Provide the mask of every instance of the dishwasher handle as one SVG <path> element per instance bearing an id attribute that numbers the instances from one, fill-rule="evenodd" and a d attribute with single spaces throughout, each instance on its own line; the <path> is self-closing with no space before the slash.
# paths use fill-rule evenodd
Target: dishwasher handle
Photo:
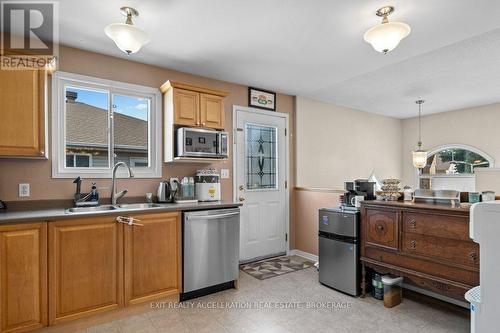
<path id="1" fill-rule="evenodd" d="M 214 215 L 207 215 L 201 216 L 195 215 L 191 215 L 187 217 L 187 220 L 212 220 L 217 219 L 226 218 L 239 215 L 241 213 L 237 212 L 233 212 L 231 213 L 220 214 Z"/>

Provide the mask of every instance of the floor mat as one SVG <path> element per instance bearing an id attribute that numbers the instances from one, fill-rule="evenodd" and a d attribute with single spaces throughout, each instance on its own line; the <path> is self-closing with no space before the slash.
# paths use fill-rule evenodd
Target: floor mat
<path id="1" fill-rule="evenodd" d="M 312 267 L 314 263 L 300 257 L 296 256 L 283 256 L 281 257 L 273 258 L 251 263 L 243 264 L 240 267 L 241 270 L 250 275 L 260 280 L 262 280 L 278 276 L 292 272 Z"/>

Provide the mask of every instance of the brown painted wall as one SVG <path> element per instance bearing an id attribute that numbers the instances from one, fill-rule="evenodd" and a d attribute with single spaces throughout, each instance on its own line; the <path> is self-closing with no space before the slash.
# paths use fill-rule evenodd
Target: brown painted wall
<path id="1" fill-rule="evenodd" d="M 228 91 L 229 95 L 225 100 L 226 122 L 226 130 L 232 135 L 232 111 L 233 105 L 248 106 L 248 87 L 241 85 L 207 78 L 140 63 L 128 60 L 62 46 L 60 49 L 59 68 L 62 71 L 154 87 L 158 87 L 168 80 L 180 81 Z M 71 179 L 51 179 L 51 160 L 15 159 L 5 159 L 0 159 L 0 199 L 7 201 L 22 200 L 18 196 L 18 183 L 31 183 L 31 196 L 25 200 L 57 199 L 71 199 L 74 192 L 74 186 Z M 120 179 L 118 185 L 120 189 L 129 188 L 128 196 L 143 196 L 147 192 L 154 192 L 160 179 Z M 163 178 L 192 175 L 197 169 L 209 167 L 203 164 L 163 164 Z M 290 128 L 294 128 L 295 118 L 295 96 L 277 94 L 277 111 L 290 114 Z M 230 170 L 230 179 L 222 179 L 222 200 L 232 200 L 232 159 L 225 162 L 217 163 L 210 166 L 217 169 L 226 168 Z M 292 133 L 290 161 L 291 189 L 294 185 L 295 163 L 295 146 Z M 106 179 L 95 179 L 99 187 L 110 187 L 110 181 Z M 90 185 L 91 179 L 87 179 L 83 182 L 82 189 L 86 190 Z M 109 189 L 100 191 L 102 196 L 109 197 Z"/>
<path id="2" fill-rule="evenodd" d="M 310 190 L 294 190 L 295 204 L 295 210 L 293 215 L 295 215 L 295 249 L 317 255 L 318 253 L 318 210 L 321 208 L 337 206 L 340 193 L 329 192 Z"/>

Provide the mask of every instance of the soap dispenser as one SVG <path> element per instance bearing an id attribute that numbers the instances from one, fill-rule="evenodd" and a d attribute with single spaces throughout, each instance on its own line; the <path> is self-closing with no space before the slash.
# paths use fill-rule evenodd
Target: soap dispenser
<path id="1" fill-rule="evenodd" d="M 99 195 L 97 191 L 96 183 L 94 182 L 92 183 L 91 192 L 90 201 L 98 201 L 99 199 Z"/>

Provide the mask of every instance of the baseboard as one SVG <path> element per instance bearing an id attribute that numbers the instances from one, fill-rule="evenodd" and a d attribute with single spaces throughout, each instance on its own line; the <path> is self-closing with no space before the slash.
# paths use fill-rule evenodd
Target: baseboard
<path id="1" fill-rule="evenodd" d="M 317 262 L 318 260 L 318 256 L 313 254 L 296 249 L 294 249 L 288 251 L 288 255 L 296 255 L 305 258 L 314 262 Z"/>

